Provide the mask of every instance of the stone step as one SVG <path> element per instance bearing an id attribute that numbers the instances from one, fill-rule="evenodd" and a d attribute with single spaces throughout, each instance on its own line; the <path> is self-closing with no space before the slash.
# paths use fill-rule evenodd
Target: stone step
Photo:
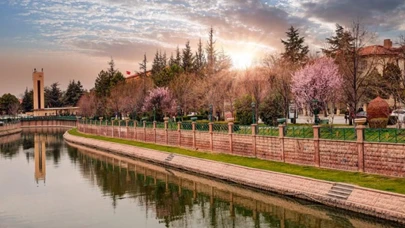
<path id="1" fill-rule="evenodd" d="M 351 193 L 344 192 L 337 190 L 332 189 L 327 193 L 333 193 L 334 194 L 343 196 L 347 198 L 350 194 Z"/>
<path id="2" fill-rule="evenodd" d="M 348 194 L 349 194 L 354 190 L 352 189 L 348 189 L 339 187 L 335 187 L 335 186 L 330 189 L 333 190 Z"/>
<path id="3" fill-rule="evenodd" d="M 345 196 L 339 195 L 341 194 L 336 194 L 329 192 L 328 191 L 327 196 L 328 196 L 332 198 L 343 199 L 347 199 L 347 197 Z"/>

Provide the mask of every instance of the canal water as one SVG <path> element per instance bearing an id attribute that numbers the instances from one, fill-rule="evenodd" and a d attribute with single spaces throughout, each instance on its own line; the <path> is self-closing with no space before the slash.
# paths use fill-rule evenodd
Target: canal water
<path id="1" fill-rule="evenodd" d="M 397 224 L 354 213 L 346 212 L 306 201 L 258 191 L 185 172 L 89 149 L 79 148 L 63 142 L 63 129 L 32 129 L 19 134 L 0 138 L 0 227 L 165 227 L 250 227 L 315 228 L 325 227 L 330 228 L 373 227 L 402 227 Z"/>

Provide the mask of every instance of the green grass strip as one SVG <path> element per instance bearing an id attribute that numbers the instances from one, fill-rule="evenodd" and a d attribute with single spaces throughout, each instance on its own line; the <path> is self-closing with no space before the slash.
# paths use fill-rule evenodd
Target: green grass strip
<path id="1" fill-rule="evenodd" d="M 172 153 L 190 156 L 209 160 L 223 162 L 248 167 L 277 172 L 297 175 L 327 181 L 348 183 L 368 188 L 405 194 L 405 178 L 398 178 L 354 172 L 340 171 L 320 168 L 309 166 L 303 166 L 279 162 L 236 156 L 225 154 L 216 154 L 200 152 L 176 147 L 157 145 L 150 143 L 145 143 L 131 140 L 114 138 L 85 134 L 78 132 L 77 129 L 73 129 L 68 132 L 72 135 L 88 138 L 123 144 L 162 151 Z"/>

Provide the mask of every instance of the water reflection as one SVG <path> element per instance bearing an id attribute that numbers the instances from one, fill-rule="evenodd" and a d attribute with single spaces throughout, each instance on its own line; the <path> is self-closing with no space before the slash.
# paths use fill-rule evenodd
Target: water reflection
<path id="1" fill-rule="evenodd" d="M 0 227 L 277 227 L 289 228 L 293 227 L 312 228 L 329 227 L 333 228 L 354 227 L 401 227 L 388 222 L 315 204 L 309 202 L 251 190 L 235 185 L 151 164 L 90 149 L 80 149 L 67 145 L 63 140 L 63 129 L 32 129 L 0 139 Z"/>
<path id="2" fill-rule="evenodd" d="M 250 190 L 236 186 L 147 163 L 117 156 L 90 149 L 75 149 L 71 147 L 68 149 L 71 160 L 80 164 L 80 170 L 84 178 L 89 179 L 92 184 L 100 188 L 103 194 L 110 197 L 114 208 L 118 206 L 120 201 L 131 199 L 136 199 L 140 206 L 145 207 L 145 216 L 154 215 L 158 221 L 168 227 L 286 227 L 312 227 L 316 228 L 325 227 L 392 227 L 365 216 L 348 213 L 308 202 Z"/>

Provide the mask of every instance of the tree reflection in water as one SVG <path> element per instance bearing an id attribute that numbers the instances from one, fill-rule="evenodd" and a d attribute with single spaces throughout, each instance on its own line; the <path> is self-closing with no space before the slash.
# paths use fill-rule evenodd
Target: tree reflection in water
<path id="1" fill-rule="evenodd" d="M 319 205 L 304 206 L 309 202 L 253 191 L 205 178 L 173 170 L 168 170 L 163 167 L 100 152 L 79 150 L 73 147 L 68 146 L 68 154 L 72 162 L 78 166 L 83 176 L 100 189 L 104 196 L 109 196 L 112 200 L 112 205 L 115 209 L 121 200 L 132 199 L 145 209 L 145 216 L 156 216 L 160 223 L 164 223 L 166 227 L 191 227 L 195 226 L 204 227 L 283 227 L 287 228 L 304 227 L 312 227 L 316 228 L 325 227 L 335 228 L 340 227 L 355 227 L 353 224 L 362 225 L 357 227 L 368 227 L 376 224 L 369 218 L 364 219 L 356 214 L 346 213 L 340 210 L 335 210 Z"/>

